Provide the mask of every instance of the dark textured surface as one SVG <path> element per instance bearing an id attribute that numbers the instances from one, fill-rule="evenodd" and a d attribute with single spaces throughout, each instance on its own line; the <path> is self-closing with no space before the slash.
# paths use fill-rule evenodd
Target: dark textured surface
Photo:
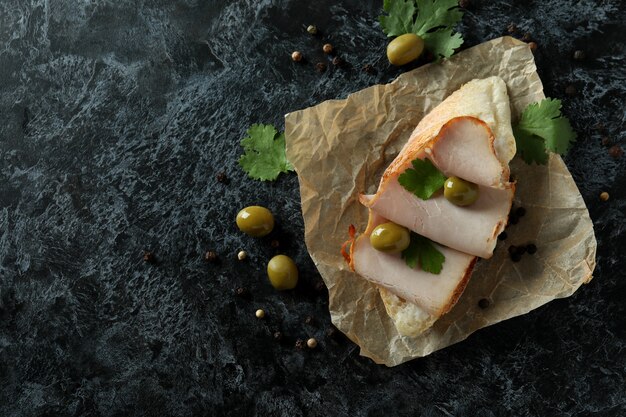
<path id="1" fill-rule="evenodd" d="M 358 348 L 346 339 L 328 339 L 327 291 L 314 291 L 320 279 L 304 247 L 297 178 L 291 173 L 270 184 L 249 180 L 237 166 L 240 139 L 251 122 L 273 123 L 282 128 L 282 114 L 394 78 L 401 70 L 388 68 L 384 55 L 386 41 L 376 21 L 381 1 L 306 1 L 92 0 L 1 0 L 0 7 L 0 412 L 1 416 L 189 416 L 375 416 L 626 415 L 626 286 L 625 277 L 626 158 L 612 159 L 602 138 L 625 147 L 626 59 L 624 53 L 625 4 L 617 0 L 540 2 L 472 1 L 461 28 L 468 46 L 505 34 L 511 21 L 538 43 L 537 62 L 548 96 L 566 99 L 564 109 L 581 137 L 566 160 L 588 205 L 598 235 L 598 265 L 594 280 L 569 299 L 555 301 L 529 314 L 478 332 L 464 342 L 391 370 L 358 356 Z M 255 203 L 272 208 L 280 225 L 280 248 L 240 235 L 232 221 L 239 207 Z M 278 250 L 293 256 L 301 269 L 301 283 L 294 292 L 276 293 L 265 281 L 264 264 Z M 317 74 L 313 64 L 325 58 L 319 49 L 326 39 L 350 65 Z M 294 349 L 295 339 L 316 336 L 321 344 L 315 351 Z M 202 258 L 209 248 L 220 254 L 220 264 L 206 264 Z M 288 57 L 294 48 L 303 51 L 307 62 L 295 65 Z M 303 30 L 310 22 L 318 25 L 324 36 L 314 39 Z M 158 262 L 149 265 L 141 260 L 144 248 L 153 251 Z M 254 319 L 254 311 L 261 306 L 269 313 L 265 321 Z M 236 260 L 236 252 L 243 248 L 251 255 L 245 263 Z M 245 286 L 252 297 L 235 297 L 234 289 Z M 587 53 L 583 62 L 571 58 L 579 47 Z M 221 170 L 227 173 L 229 185 L 215 180 Z M 373 76 L 360 69 L 368 62 L 377 70 Z M 573 98 L 564 95 L 570 83 L 578 90 Z M 608 190 L 611 200 L 602 203 L 597 195 Z M 272 338 L 277 329 L 285 335 L 280 343 Z"/>

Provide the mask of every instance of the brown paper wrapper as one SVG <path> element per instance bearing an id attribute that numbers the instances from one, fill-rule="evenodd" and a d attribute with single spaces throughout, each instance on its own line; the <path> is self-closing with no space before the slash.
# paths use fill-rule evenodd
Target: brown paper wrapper
<path id="1" fill-rule="evenodd" d="M 401 75 L 393 83 L 370 87 L 350 95 L 344 100 L 332 100 L 286 115 L 286 147 L 288 159 L 294 166 L 299 178 L 306 243 L 310 254 L 329 289 L 329 307 L 333 323 L 361 348 L 361 354 L 388 366 L 394 366 L 414 358 L 423 356 L 463 340 L 476 330 L 515 316 L 522 315 L 554 299 L 570 296 L 583 284 L 590 281 L 595 265 L 596 240 L 586 206 L 566 166 L 558 155 L 552 155 L 547 166 L 528 165 L 516 157 L 511 164 L 511 170 L 518 182 L 514 205 L 526 208 L 527 212 L 517 225 L 509 225 L 507 241 L 498 243 L 493 258 L 479 261 L 468 286 L 456 306 L 437 321 L 431 331 L 416 337 L 400 336 L 386 311 L 376 286 L 350 271 L 340 253 L 341 244 L 348 238 L 348 226 L 353 223 L 359 232 L 365 229 L 369 211 L 357 202 L 359 193 L 374 193 L 382 173 L 408 139 L 410 134 L 421 118 L 463 84 L 473 79 L 498 75 L 507 83 L 513 121 L 517 120 L 526 106 L 545 97 L 531 51 L 526 44 L 509 37 L 502 37 L 463 51 L 444 61 L 424 66 Z M 535 255 L 524 255 L 519 263 L 512 263 L 506 250 L 510 244 L 522 245 L 533 241 L 538 249 Z M 489 300 L 489 307 L 482 309 L 478 304 L 483 297 Z"/>

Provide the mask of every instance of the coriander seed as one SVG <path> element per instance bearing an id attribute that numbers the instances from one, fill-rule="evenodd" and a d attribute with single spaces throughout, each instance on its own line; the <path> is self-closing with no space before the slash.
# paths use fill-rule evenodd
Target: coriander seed
<path id="1" fill-rule="evenodd" d="M 307 28 L 307 32 L 312 35 L 316 35 L 318 31 L 316 26 L 314 25 L 309 25 Z"/>
<path id="2" fill-rule="evenodd" d="M 600 195 L 599 197 L 601 201 L 605 201 L 605 202 L 609 200 L 609 193 L 605 191 L 605 192 L 600 193 Z"/>
<path id="3" fill-rule="evenodd" d="M 246 259 L 247 257 L 248 256 L 246 251 L 241 250 L 241 251 L 238 252 L 237 257 L 239 261 L 242 261 Z"/>
<path id="4" fill-rule="evenodd" d="M 314 338 L 309 338 L 306 343 L 309 348 L 312 349 L 316 348 L 318 344 L 317 340 Z"/>
<path id="5" fill-rule="evenodd" d="M 330 54 L 332 53 L 334 49 L 332 45 L 333 44 L 327 43 L 325 44 L 324 44 L 322 49 L 325 54 Z"/>
<path id="6" fill-rule="evenodd" d="M 265 316 L 266 315 L 264 310 L 262 309 L 258 309 L 257 311 L 256 309 L 255 316 L 259 319 L 263 319 Z"/>
<path id="7" fill-rule="evenodd" d="M 303 57 L 302 53 L 298 51 L 294 51 L 293 53 L 292 51 L 291 57 L 294 62 L 299 62 L 301 61 Z"/>

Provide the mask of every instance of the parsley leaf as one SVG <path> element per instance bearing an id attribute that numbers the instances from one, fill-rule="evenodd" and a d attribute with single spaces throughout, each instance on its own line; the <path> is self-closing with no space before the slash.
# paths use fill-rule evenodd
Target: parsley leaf
<path id="1" fill-rule="evenodd" d="M 447 177 L 435 167 L 429 159 L 424 160 L 416 159 L 412 161 L 413 169 L 409 168 L 398 177 L 398 182 L 407 190 L 423 200 L 427 200 L 437 191 L 442 188 Z"/>
<path id="2" fill-rule="evenodd" d="M 439 275 L 445 261 L 445 256 L 436 248 L 431 240 L 425 237 L 412 232 L 411 233 L 411 240 L 409 246 L 400 254 L 410 268 L 415 268 L 419 264 L 422 270 Z"/>
<path id="3" fill-rule="evenodd" d="M 413 17 L 416 11 L 415 0 L 384 0 L 383 9 L 390 15 L 386 16 L 380 16 L 379 20 L 383 28 L 384 33 L 389 37 L 397 36 L 412 32 L 414 18 Z"/>
<path id="4" fill-rule="evenodd" d="M 561 100 L 546 98 L 540 102 L 531 104 L 525 109 L 519 122 L 513 129 L 517 148 L 526 163 L 547 164 L 549 151 L 564 155 L 571 144 L 576 138 L 576 134 L 573 130 L 568 119 L 561 114 Z"/>
<path id="5" fill-rule="evenodd" d="M 379 17 L 383 32 L 389 37 L 397 36 L 408 33 L 415 33 L 424 40 L 426 49 L 438 58 L 451 56 L 454 52 L 463 42 L 462 34 L 453 33 L 453 27 L 462 19 L 463 11 L 458 6 L 458 0 L 384 0 L 383 10 L 388 14 Z"/>
<path id="6" fill-rule="evenodd" d="M 247 131 L 247 137 L 240 141 L 245 153 L 240 158 L 238 162 L 243 169 L 251 178 L 261 180 L 275 180 L 280 173 L 284 173 L 293 170 L 292 165 L 287 161 L 285 153 L 285 137 L 283 133 L 279 134 L 275 128 L 271 125 L 253 124 Z"/>
<path id="7" fill-rule="evenodd" d="M 425 48 L 435 55 L 435 57 L 449 57 L 453 54 L 455 49 L 461 46 L 463 42 L 463 36 L 459 33 L 453 33 L 453 29 L 445 29 L 425 34 L 422 37 L 425 43 Z"/>
<path id="8" fill-rule="evenodd" d="M 438 28 L 450 28 L 457 24 L 462 18 L 463 12 L 458 6 L 458 0 L 416 0 L 419 11 L 418 15 L 413 26 L 413 32 L 421 36 L 426 33 Z"/>

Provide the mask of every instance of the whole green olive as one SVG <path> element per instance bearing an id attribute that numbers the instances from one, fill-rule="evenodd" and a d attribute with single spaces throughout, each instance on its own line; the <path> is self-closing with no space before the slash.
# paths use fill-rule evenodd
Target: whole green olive
<path id="1" fill-rule="evenodd" d="M 378 225 L 372 232 L 370 236 L 370 242 L 373 248 L 386 253 L 399 253 L 406 249 L 410 243 L 410 233 L 406 228 L 391 222 Z"/>
<path id="2" fill-rule="evenodd" d="M 270 260 L 267 266 L 267 272 L 270 283 L 276 290 L 286 290 L 295 288 L 298 281 L 298 270 L 296 265 L 292 259 L 285 255 L 277 255 Z"/>
<path id="3" fill-rule="evenodd" d="M 457 177 L 449 177 L 444 184 L 444 195 L 447 200 L 458 206 L 467 206 L 473 204 L 479 198 L 479 187 L 475 184 Z"/>
<path id="4" fill-rule="evenodd" d="M 238 228 L 243 232 L 254 237 L 262 237 L 267 235 L 273 230 L 274 224 L 274 218 L 271 212 L 267 208 L 259 206 L 250 206 L 243 209 L 237 214 L 236 221 Z"/>
<path id="5" fill-rule="evenodd" d="M 407 33 L 396 38 L 389 43 L 387 47 L 387 56 L 390 63 L 397 66 L 405 65 L 406 64 L 417 59 L 422 53 L 424 49 L 424 42 L 422 38 L 415 34 L 411 33 Z"/>

